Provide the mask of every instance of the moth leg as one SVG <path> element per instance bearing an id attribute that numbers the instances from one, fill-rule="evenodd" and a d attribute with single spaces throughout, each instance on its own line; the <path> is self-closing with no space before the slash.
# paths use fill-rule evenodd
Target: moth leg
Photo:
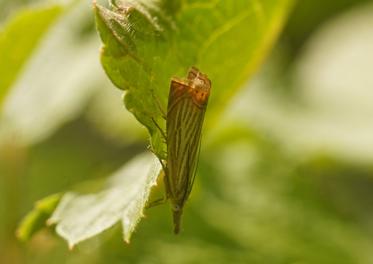
<path id="1" fill-rule="evenodd" d="M 165 120 L 166 120 L 166 113 L 162 107 L 158 97 L 156 97 L 156 96 L 153 89 L 151 89 L 151 93 L 153 98 L 157 105 L 158 109 L 161 113 L 162 118 Z"/>
<path id="2" fill-rule="evenodd" d="M 155 152 L 152 148 L 150 144 L 147 148 L 156 156 L 158 160 L 161 165 L 164 172 L 166 171 L 166 165 L 164 161 L 164 160 L 161 159 Z M 162 152 L 162 155 L 163 153 L 165 157 L 167 153 L 166 152 Z"/>
<path id="3" fill-rule="evenodd" d="M 154 154 L 158 159 L 160 162 L 160 164 L 162 160 L 158 155 L 150 144 L 147 146 L 147 150 L 148 150 Z M 166 151 L 161 151 L 162 156 L 166 156 L 167 155 Z"/>
<path id="4" fill-rule="evenodd" d="M 166 165 L 162 159 L 161 159 L 157 156 L 158 159 L 162 167 L 163 171 L 163 173 L 166 173 L 167 167 L 166 169 Z"/>
<path id="5" fill-rule="evenodd" d="M 165 131 L 162 129 L 153 117 L 151 117 L 151 119 L 161 134 L 165 142 L 167 142 L 167 139 Z"/>
<path id="6" fill-rule="evenodd" d="M 166 197 L 162 197 L 162 198 L 157 199 L 151 202 L 147 203 L 146 208 L 147 209 L 166 203 L 167 199 Z"/>
<path id="7" fill-rule="evenodd" d="M 166 195 L 162 197 L 150 202 L 147 202 L 146 206 L 146 210 L 147 209 L 163 204 L 167 201 L 168 198 L 167 195 Z M 162 164 L 163 170 L 164 171 L 160 171 L 159 176 L 160 177 L 164 177 L 166 173 L 163 161 L 159 159 L 160 163 Z"/>

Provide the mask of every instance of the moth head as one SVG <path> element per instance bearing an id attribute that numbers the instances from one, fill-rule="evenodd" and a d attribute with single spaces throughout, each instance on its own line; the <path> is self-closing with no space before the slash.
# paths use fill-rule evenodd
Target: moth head
<path id="1" fill-rule="evenodd" d="M 197 68 L 193 67 L 189 70 L 187 80 L 188 78 L 188 84 L 191 89 L 190 91 L 193 97 L 198 103 L 203 104 L 207 102 L 210 92 L 211 86 L 211 82 L 206 75 L 200 72 Z"/>

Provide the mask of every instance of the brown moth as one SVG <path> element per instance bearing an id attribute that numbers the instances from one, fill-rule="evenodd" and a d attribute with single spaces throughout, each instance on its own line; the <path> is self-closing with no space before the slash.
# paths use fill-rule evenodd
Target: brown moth
<path id="1" fill-rule="evenodd" d="M 191 191 L 195 177 L 198 162 L 202 128 L 206 109 L 210 93 L 211 83 L 207 76 L 194 67 L 189 70 L 187 79 L 181 79 L 173 78 L 171 82 L 168 103 L 166 122 L 167 163 L 165 165 L 165 175 L 164 179 L 166 194 L 166 198 L 170 200 L 172 208 L 174 228 L 175 235 L 180 232 L 181 217 L 185 203 L 187 200 Z"/>

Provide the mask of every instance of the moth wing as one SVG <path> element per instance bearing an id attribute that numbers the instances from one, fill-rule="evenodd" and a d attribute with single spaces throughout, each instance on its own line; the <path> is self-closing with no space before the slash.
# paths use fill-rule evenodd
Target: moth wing
<path id="1" fill-rule="evenodd" d="M 185 98 L 188 94 L 189 86 L 184 82 L 175 78 L 174 77 L 171 81 L 169 97 L 168 102 L 168 112 L 172 111 L 175 106 L 176 105 L 177 105 L 179 101 Z"/>
<path id="2" fill-rule="evenodd" d="M 201 147 L 201 135 L 200 138 L 197 140 L 199 141 L 198 146 L 196 159 L 193 166 L 192 171 L 192 172 L 190 180 L 189 178 L 188 189 L 186 193 L 186 197 L 188 197 L 190 195 L 192 188 L 193 187 L 196 175 L 199 162 L 200 151 Z"/>

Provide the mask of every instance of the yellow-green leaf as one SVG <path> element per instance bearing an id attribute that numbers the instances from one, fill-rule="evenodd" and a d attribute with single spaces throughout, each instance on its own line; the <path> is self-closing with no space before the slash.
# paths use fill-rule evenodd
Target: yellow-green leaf
<path id="1" fill-rule="evenodd" d="M 8 91 L 17 78 L 23 66 L 31 56 L 34 50 L 38 45 L 44 35 L 59 16 L 63 10 L 62 6 L 56 5 L 44 7 L 25 9 L 16 14 L 16 16 L 11 19 L 0 32 L 0 108 Z"/>
<path id="2" fill-rule="evenodd" d="M 270 49 L 280 31 L 292 3 L 292 0 L 237 0 L 233 1 L 219 0 L 158 1 L 154 0 L 145 1 L 139 0 L 116 1 L 111 10 L 99 5 L 95 5 L 95 10 L 97 27 L 104 45 L 102 50 L 101 57 L 102 64 L 108 76 L 117 87 L 127 91 L 125 98 L 125 105 L 150 132 L 154 151 L 161 157 L 165 146 L 153 121 L 155 118 L 163 127 L 160 108 L 166 109 L 167 98 L 171 76 L 184 76 L 189 67 L 195 66 L 208 75 L 212 82 L 212 89 L 206 121 L 209 126 L 223 107 L 241 86 L 251 76 Z"/>

